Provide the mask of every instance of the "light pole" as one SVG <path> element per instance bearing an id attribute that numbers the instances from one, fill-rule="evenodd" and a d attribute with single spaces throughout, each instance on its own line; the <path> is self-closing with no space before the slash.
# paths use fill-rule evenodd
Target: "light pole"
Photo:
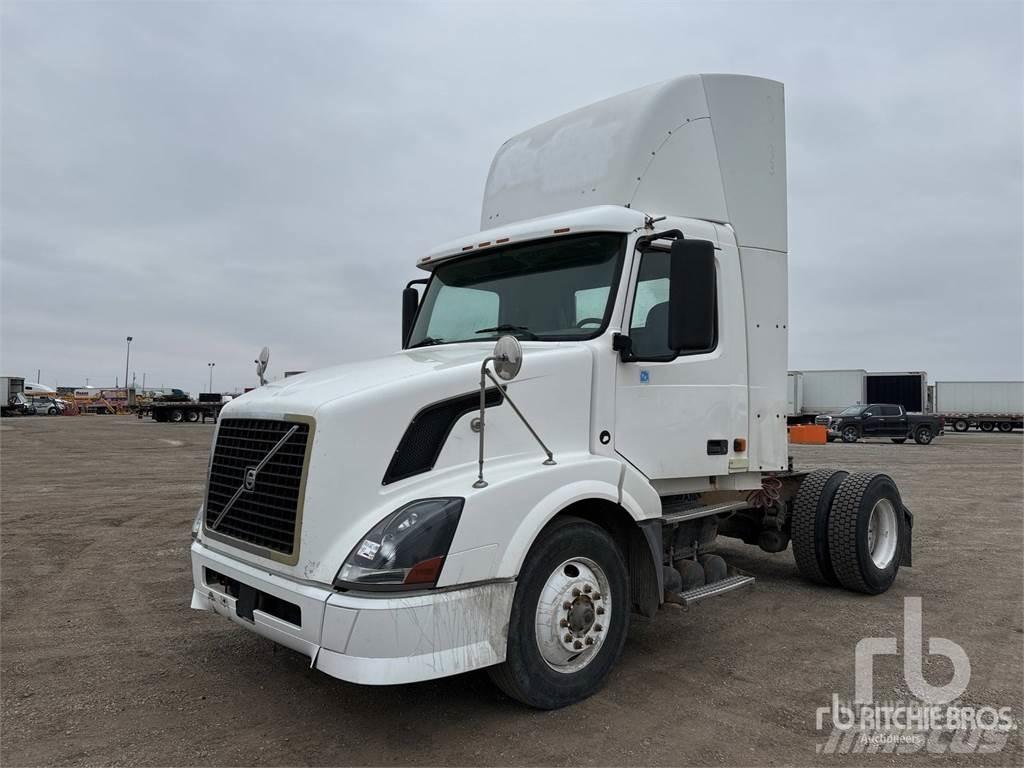
<path id="1" fill-rule="evenodd" d="M 127 394 L 128 384 L 128 374 L 130 354 L 130 345 L 133 339 L 132 335 L 126 337 L 127 342 L 126 353 L 125 380 L 125 388 Z"/>
<path id="2" fill-rule="evenodd" d="M 216 363 L 210 362 L 208 363 L 209 371 L 209 387 L 208 392 L 212 393 L 212 385 L 213 369 Z"/>

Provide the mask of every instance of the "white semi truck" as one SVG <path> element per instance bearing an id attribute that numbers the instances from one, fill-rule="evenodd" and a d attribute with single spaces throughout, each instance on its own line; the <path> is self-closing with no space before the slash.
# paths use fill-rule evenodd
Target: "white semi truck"
<path id="1" fill-rule="evenodd" d="M 686 605 L 751 585 L 714 550 L 723 534 L 776 553 L 792 545 L 799 570 L 808 578 L 866 593 L 883 593 L 910 559 L 912 518 L 891 478 L 881 473 L 793 472 L 788 458 L 786 431 L 787 290 L 786 174 L 783 85 L 745 76 L 697 74 L 649 86 L 573 112 L 512 138 L 499 149 L 488 175 L 479 232 L 438 247 L 415 262 L 428 276 L 403 292 L 403 350 L 378 359 L 321 370 L 262 386 L 224 406 L 214 439 L 206 498 L 192 529 L 193 608 L 211 611 L 310 658 L 313 668 L 364 685 L 406 683 L 486 668 L 504 692 L 532 706 L 553 709 L 579 700 L 598 690 L 622 651 L 632 612 L 653 617 L 665 601 Z"/>

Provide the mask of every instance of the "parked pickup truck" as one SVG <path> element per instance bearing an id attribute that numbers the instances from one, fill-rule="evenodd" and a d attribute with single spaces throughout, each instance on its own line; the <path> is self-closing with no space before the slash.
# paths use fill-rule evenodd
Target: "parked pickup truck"
<path id="1" fill-rule="evenodd" d="M 836 416 L 831 417 L 829 425 L 829 438 L 839 438 L 844 442 L 853 443 L 862 438 L 890 438 L 892 442 L 901 444 L 911 437 L 919 444 L 924 445 L 930 444 L 934 437 L 944 433 L 943 419 L 939 416 L 927 415 L 912 415 L 907 413 L 903 406 L 890 404 L 853 405 Z"/>

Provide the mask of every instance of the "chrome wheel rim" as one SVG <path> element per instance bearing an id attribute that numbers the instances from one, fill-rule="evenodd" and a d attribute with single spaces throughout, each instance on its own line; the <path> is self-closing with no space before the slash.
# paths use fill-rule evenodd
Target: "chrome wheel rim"
<path id="1" fill-rule="evenodd" d="M 852 440 L 857 437 L 857 429 L 853 427 L 849 427 L 844 430 L 843 435 L 846 439 Z"/>
<path id="2" fill-rule="evenodd" d="M 612 602 L 608 578 L 598 564 L 588 558 L 576 557 L 565 561 L 553 570 L 546 581 L 539 598 L 535 615 L 535 634 L 540 655 L 548 666 L 558 672 L 567 674 L 576 672 L 588 665 L 597 655 L 607 635 L 612 609 Z"/>
<path id="3" fill-rule="evenodd" d="M 883 498 L 877 501 L 871 511 L 868 523 L 868 553 L 875 566 L 880 569 L 885 569 L 892 561 L 895 555 L 898 543 L 898 529 L 895 508 L 891 500 Z"/>

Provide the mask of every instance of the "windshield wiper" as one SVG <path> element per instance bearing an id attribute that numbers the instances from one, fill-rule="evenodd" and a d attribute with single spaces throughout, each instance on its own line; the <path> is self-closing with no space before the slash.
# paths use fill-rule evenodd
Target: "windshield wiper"
<path id="1" fill-rule="evenodd" d="M 502 332 L 517 333 L 525 335 L 530 340 L 538 340 L 539 337 L 525 326 L 521 326 L 510 324 L 502 324 L 494 327 L 485 328 L 477 330 L 473 333 Z"/>
<path id="2" fill-rule="evenodd" d="M 409 346 L 410 349 L 440 344 L 444 343 L 444 339 L 440 338 L 433 338 L 428 336 L 423 339 L 415 344 Z"/>

